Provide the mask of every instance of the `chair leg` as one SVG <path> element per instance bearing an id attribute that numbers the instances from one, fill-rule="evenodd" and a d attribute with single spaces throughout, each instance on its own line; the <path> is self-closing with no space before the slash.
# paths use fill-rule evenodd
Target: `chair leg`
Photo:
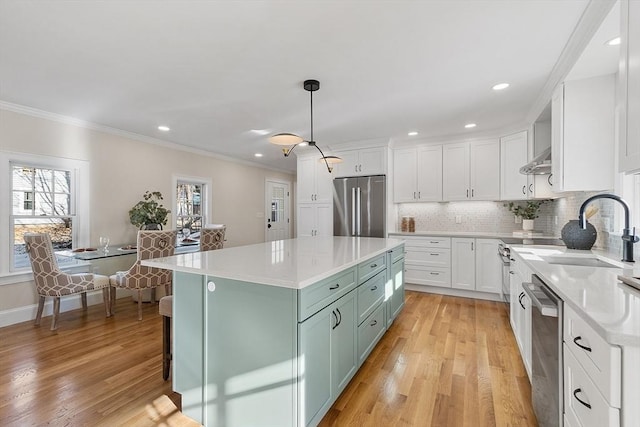
<path id="1" fill-rule="evenodd" d="M 172 357 L 171 350 L 171 318 L 167 316 L 163 316 L 163 378 L 165 381 L 169 378 L 171 362 Z"/>
<path id="2" fill-rule="evenodd" d="M 81 297 L 82 307 L 85 312 L 87 309 L 87 297 L 86 292 L 82 292 L 81 295 Z"/>
<path id="3" fill-rule="evenodd" d="M 35 319 L 35 325 L 40 325 L 43 311 L 45 302 L 45 296 L 39 296 L 39 301 L 36 318 Z"/>
<path id="4" fill-rule="evenodd" d="M 109 296 L 110 300 L 109 309 L 111 316 L 115 315 L 116 297 L 117 292 L 117 288 L 110 285 L 109 290 Z"/>
<path id="5" fill-rule="evenodd" d="M 138 292 L 138 320 L 142 320 L 142 290 L 139 289 Z"/>
<path id="6" fill-rule="evenodd" d="M 55 296 L 57 297 L 54 297 L 53 306 L 53 314 L 51 328 L 52 331 L 56 330 L 58 325 L 57 326 L 59 316 L 60 306 L 60 297 Z"/>
<path id="7" fill-rule="evenodd" d="M 103 297 L 103 302 L 105 306 L 106 316 L 107 317 L 111 317 L 111 313 L 110 304 L 111 304 L 110 297 L 109 287 L 106 287 L 102 289 Z"/>
<path id="8" fill-rule="evenodd" d="M 156 301 L 156 288 L 154 287 L 155 288 L 151 288 L 151 294 L 150 301 L 151 303 L 155 303 Z"/>
<path id="9" fill-rule="evenodd" d="M 164 285 L 165 289 L 165 296 L 172 295 L 172 289 L 170 284 L 166 285 Z"/>

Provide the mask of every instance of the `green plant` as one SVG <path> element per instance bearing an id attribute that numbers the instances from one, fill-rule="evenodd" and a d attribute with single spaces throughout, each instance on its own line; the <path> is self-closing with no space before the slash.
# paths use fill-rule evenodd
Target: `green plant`
<path id="1" fill-rule="evenodd" d="M 167 217 L 171 210 L 166 209 L 160 202 L 163 198 L 161 193 L 156 191 L 152 192 L 146 191 L 143 196 L 143 200 L 140 201 L 129 210 L 129 217 L 132 224 L 137 227 L 141 227 L 151 224 L 155 224 L 166 225 L 167 221 Z"/>
<path id="2" fill-rule="evenodd" d="M 514 213 L 517 216 L 519 216 L 523 219 L 532 219 L 538 218 L 538 211 L 542 204 L 549 200 L 532 200 L 530 201 L 526 201 L 526 206 L 517 205 L 513 202 L 509 202 L 508 207 L 509 211 Z"/>

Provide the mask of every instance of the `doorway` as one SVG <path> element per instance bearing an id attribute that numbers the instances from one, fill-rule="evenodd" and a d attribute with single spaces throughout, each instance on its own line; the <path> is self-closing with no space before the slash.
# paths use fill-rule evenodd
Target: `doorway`
<path id="1" fill-rule="evenodd" d="M 265 199 L 265 241 L 270 241 L 281 240 L 290 238 L 290 197 L 289 182 L 273 180 L 266 180 Z"/>

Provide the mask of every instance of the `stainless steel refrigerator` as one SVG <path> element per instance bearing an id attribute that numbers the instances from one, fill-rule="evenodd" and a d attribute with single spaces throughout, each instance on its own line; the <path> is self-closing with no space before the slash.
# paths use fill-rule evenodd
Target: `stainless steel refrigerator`
<path id="1" fill-rule="evenodd" d="M 362 177 L 340 178 L 334 179 L 334 236 L 386 237 L 386 179 L 384 175 Z"/>

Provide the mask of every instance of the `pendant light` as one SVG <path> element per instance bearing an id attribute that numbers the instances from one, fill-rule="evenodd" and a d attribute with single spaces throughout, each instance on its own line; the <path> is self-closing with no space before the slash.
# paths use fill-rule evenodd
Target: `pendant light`
<path id="1" fill-rule="evenodd" d="M 305 140 L 300 136 L 290 133 L 281 133 L 274 135 L 269 138 L 269 142 L 276 145 L 284 146 L 282 149 L 285 157 L 288 157 L 296 146 L 305 143 L 316 148 L 322 156 L 320 161 L 325 163 L 330 174 L 334 168 L 331 165 L 342 162 L 341 158 L 334 156 L 325 156 L 321 149 L 317 145 L 313 137 L 313 93 L 319 89 L 320 85 L 318 80 L 305 80 L 303 86 L 306 91 L 310 92 L 310 140 Z"/>

